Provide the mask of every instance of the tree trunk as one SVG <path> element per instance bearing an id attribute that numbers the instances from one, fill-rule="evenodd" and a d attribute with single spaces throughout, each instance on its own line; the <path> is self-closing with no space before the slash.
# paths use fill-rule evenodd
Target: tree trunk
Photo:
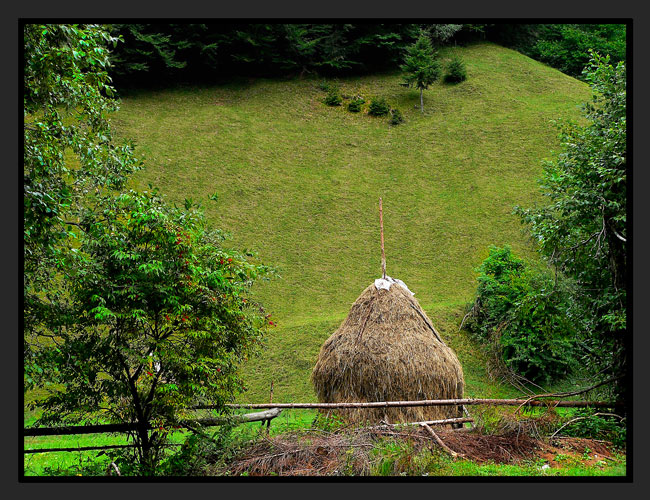
<path id="1" fill-rule="evenodd" d="M 421 109 L 421 112 L 424 113 L 423 104 L 423 90 L 421 87 L 420 92 Z"/>
<path id="2" fill-rule="evenodd" d="M 149 471 L 153 468 L 152 453 L 152 449 L 151 442 L 149 438 L 148 430 L 148 426 L 147 422 L 138 422 L 137 436 L 139 443 L 136 443 L 140 449 L 141 457 L 140 463 L 145 469 Z"/>

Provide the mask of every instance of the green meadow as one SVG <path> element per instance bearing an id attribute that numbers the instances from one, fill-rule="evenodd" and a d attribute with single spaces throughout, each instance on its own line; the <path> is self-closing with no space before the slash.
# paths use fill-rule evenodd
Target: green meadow
<path id="1" fill-rule="evenodd" d="M 144 91 L 125 96 L 112 124 L 120 136 L 133 139 L 146 168 L 135 177 L 139 188 L 156 185 L 169 200 L 180 202 L 187 198 L 203 202 L 209 222 L 233 235 L 227 245 L 256 251 L 261 261 L 276 267 L 279 276 L 255 285 L 254 294 L 279 324 L 269 332 L 266 351 L 243 368 L 249 390 L 241 399 L 258 403 L 268 399 L 271 380 L 276 401 L 314 401 L 309 376 L 321 344 L 338 326 L 361 291 L 381 274 L 378 199 L 383 198 L 387 273 L 404 281 L 467 366 L 468 394 L 485 397 L 497 390 L 486 384 L 476 348 L 456 333 L 465 307 L 474 297 L 476 268 L 487 255 L 489 245 L 511 244 L 516 253 L 533 258 L 534 252 L 512 207 L 516 205 L 530 206 L 540 199 L 537 182 L 544 159 L 551 158 L 559 144 L 554 119 L 578 119 L 580 106 L 590 98 L 588 85 L 506 48 L 487 43 L 442 51 L 443 61 L 455 51 L 467 62 L 468 80 L 456 85 L 437 83 L 425 92 L 425 114 L 419 111 L 419 91 L 402 87 L 399 73 L 339 79 L 335 81 L 345 99 L 342 107 L 326 107 L 320 79 L 265 80 L 249 79 L 212 87 L 183 87 L 160 91 Z M 405 115 L 405 123 L 392 127 L 386 118 L 368 116 L 366 109 L 372 96 L 382 96 Z M 347 112 L 345 102 L 360 94 L 366 101 L 361 113 Z M 207 198 L 215 192 L 219 195 L 216 203 Z"/>

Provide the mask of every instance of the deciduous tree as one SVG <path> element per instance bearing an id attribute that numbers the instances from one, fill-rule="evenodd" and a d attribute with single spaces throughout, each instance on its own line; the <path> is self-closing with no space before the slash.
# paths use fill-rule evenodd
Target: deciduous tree
<path id="1" fill-rule="evenodd" d="M 580 324 L 583 338 L 579 345 L 583 351 L 583 361 L 602 377 L 619 377 L 618 393 L 623 394 L 627 372 L 626 338 L 628 334 L 626 321 L 627 307 L 627 247 L 629 243 L 626 223 L 627 197 L 626 112 L 626 67 L 622 61 L 613 67 L 608 58 L 593 53 L 590 62 L 584 73 L 585 80 L 590 84 L 593 91 L 593 101 L 585 107 L 586 126 L 568 122 L 561 125 L 562 151 L 556 159 L 545 164 L 541 185 L 547 203 L 537 208 L 524 210 L 517 209 L 525 223 L 529 224 L 532 237 L 538 242 L 541 252 L 562 272 L 574 279 L 579 286 L 573 298 L 582 307 L 583 313 L 574 320 Z"/>

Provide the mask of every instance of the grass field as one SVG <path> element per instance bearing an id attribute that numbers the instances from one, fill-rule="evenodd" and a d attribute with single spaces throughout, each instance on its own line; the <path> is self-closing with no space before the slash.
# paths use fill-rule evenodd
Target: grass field
<path id="1" fill-rule="evenodd" d="M 387 273 L 405 281 L 463 365 L 467 397 L 506 397 L 518 395 L 514 389 L 489 379 L 485 365 L 486 354 L 458 327 L 476 288 L 475 269 L 487 255 L 489 246 L 510 244 L 518 255 L 535 257 L 518 220 L 511 212 L 515 204 L 529 206 L 540 199 L 536 179 L 540 176 L 542 159 L 551 158 L 559 145 L 553 119 L 579 119 L 579 106 L 590 98 L 589 86 L 511 50 L 487 43 L 442 51 L 444 59 L 454 50 L 466 61 L 468 80 L 458 85 L 435 84 L 425 92 L 425 113 L 419 111 L 419 91 L 401 87 L 398 73 L 339 79 L 343 96 L 382 96 L 403 112 L 406 122 L 392 127 L 387 120 L 361 113 L 324 105 L 320 79 L 243 80 L 212 87 L 187 87 L 125 94 L 120 110 L 113 118 L 113 128 L 119 137 L 133 139 L 146 168 L 134 178 L 135 187 L 157 186 L 170 201 L 182 202 L 184 197 L 203 202 L 210 223 L 233 234 L 227 245 L 258 252 L 260 260 L 277 268 L 279 277 L 255 285 L 254 293 L 279 325 L 269 332 L 266 351 L 242 368 L 248 390 L 239 400 L 266 403 L 273 380 L 275 402 L 315 402 L 309 377 L 322 343 L 337 328 L 362 290 L 381 274 L 377 199 L 383 196 Z M 508 467 L 487 468 L 463 463 L 444 470 L 457 475 L 510 474 Z M 314 417 L 308 412 L 285 412 L 280 430 L 299 427 Z M 41 470 L 47 459 L 40 455 L 30 457 L 34 472 Z M 75 440 L 81 447 L 92 444 L 94 437 Z M 218 203 L 207 200 L 216 191 Z"/>
<path id="2" fill-rule="evenodd" d="M 425 114 L 419 112 L 419 91 L 401 87 L 399 73 L 339 79 L 342 95 L 382 96 L 404 112 L 406 123 L 390 127 L 387 120 L 324 105 L 320 80 L 248 80 L 217 87 L 189 87 L 125 96 L 113 126 L 121 136 L 134 139 L 147 168 L 136 177 L 140 188 L 152 182 L 171 200 L 203 200 L 209 221 L 232 234 L 231 246 L 256 250 L 263 262 L 276 266 L 281 277 L 256 285 L 254 292 L 276 319 L 279 326 L 270 332 L 267 352 L 244 368 L 249 391 L 244 400 L 265 401 L 273 379 L 276 401 L 315 400 L 308 378 L 321 344 L 338 326 L 361 291 L 381 273 L 377 200 L 383 197 L 388 275 L 403 279 L 452 345 L 459 347 L 463 341 L 455 335 L 463 308 L 475 293 L 475 269 L 487 255 L 489 245 L 511 244 L 520 255 L 533 255 L 518 219 L 511 213 L 514 204 L 531 205 L 539 198 L 537 184 L 543 158 L 550 158 L 558 143 L 552 119 L 579 117 L 579 105 L 589 98 L 589 86 L 509 49 L 486 43 L 455 49 L 467 64 L 468 80 L 458 85 L 435 84 L 425 92 Z M 467 374 L 469 394 L 479 396 L 490 392 L 478 367 Z M 475 355 L 458 350 L 462 361 L 469 364 Z M 214 191 L 220 196 L 216 204 L 207 200 Z"/>

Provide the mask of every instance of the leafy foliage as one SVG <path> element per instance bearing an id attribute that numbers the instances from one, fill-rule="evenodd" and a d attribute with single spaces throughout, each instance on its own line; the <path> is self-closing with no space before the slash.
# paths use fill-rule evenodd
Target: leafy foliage
<path id="1" fill-rule="evenodd" d="M 571 299 L 583 309 L 576 321 L 579 325 L 582 362 L 601 377 L 626 377 L 626 353 L 625 349 L 627 300 L 626 291 L 627 280 L 626 173 L 626 71 L 624 62 L 614 67 L 609 62 L 609 58 L 592 53 L 592 58 L 584 76 L 594 91 L 593 100 L 584 110 L 588 123 L 584 126 L 566 122 L 560 126 L 563 150 L 556 159 L 545 164 L 541 182 L 542 192 L 548 201 L 546 205 L 526 210 L 517 208 L 523 222 L 529 225 L 532 237 L 538 242 L 541 253 L 564 274 L 573 278 L 579 286 Z M 625 384 L 622 378 L 617 389 L 621 393 Z"/>
<path id="2" fill-rule="evenodd" d="M 463 28 L 463 24 L 431 24 L 426 27 L 426 30 L 431 38 L 435 41 L 439 43 L 444 43 L 450 39 L 458 32 Z"/>
<path id="3" fill-rule="evenodd" d="M 430 41 L 426 34 L 422 33 L 414 44 L 408 48 L 401 69 L 405 72 L 404 81 L 407 86 L 416 88 L 420 90 L 421 109 L 424 113 L 422 92 L 427 89 L 434 82 L 439 79 L 441 71 L 440 65 Z"/>
<path id="4" fill-rule="evenodd" d="M 578 77 L 582 77 L 582 70 L 589 64 L 591 51 L 609 55 L 614 62 L 624 61 L 626 49 L 626 25 L 606 24 L 561 24 L 559 25 L 544 25 L 537 41 L 531 50 L 531 55 L 537 59 L 550 65 L 568 74 Z"/>
<path id="5" fill-rule="evenodd" d="M 113 24 L 110 28 L 112 33 L 121 37 L 124 41 L 114 53 L 111 59 L 114 67 L 114 76 L 119 80 L 128 78 L 142 80 L 148 74 L 155 74 L 168 78 L 187 67 L 188 59 L 182 55 L 194 48 L 198 48 L 197 36 L 205 35 L 206 25 L 151 24 L 131 23 L 129 24 Z M 214 58 L 216 51 L 216 47 L 205 40 L 201 45 L 203 57 L 209 60 Z"/>
<path id="6" fill-rule="evenodd" d="M 613 414 L 603 414 L 593 409 L 587 408 L 575 410 L 570 416 L 569 420 L 575 420 L 562 429 L 562 434 L 577 437 L 581 437 L 597 439 L 609 440 L 616 446 L 620 448 L 624 448 L 626 444 L 626 432 L 627 428 L 625 420 L 620 418 Z"/>
<path id="7" fill-rule="evenodd" d="M 74 240 L 81 207 L 92 196 L 100 191 L 123 188 L 128 177 L 139 165 L 132 155 L 130 144 L 116 145 L 112 139 L 107 115 L 117 109 L 109 76 L 109 47 L 118 41 L 98 25 L 52 25 L 24 24 L 24 154 L 23 158 L 24 218 L 24 318 L 27 337 L 57 321 L 55 310 L 60 307 L 65 283 L 55 278 L 76 244 Z M 27 354 L 30 346 L 25 344 Z"/>
<path id="8" fill-rule="evenodd" d="M 502 24 L 488 25 L 487 30 L 489 38 L 499 43 L 513 47 L 532 58 L 539 60 L 577 78 L 583 78 L 582 70 L 588 65 L 591 58 L 590 51 L 610 56 L 612 63 L 624 62 L 626 58 L 626 26 L 622 24 Z"/>
<path id="9" fill-rule="evenodd" d="M 417 39 L 422 31 L 433 44 L 440 45 L 456 40 L 460 42 L 486 38 L 515 48 L 525 54 L 577 77 L 589 59 L 589 48 L 611 56 L 613 62 L 625 61 L 625 24 L 532 24 L 528 23 L 466 24 L 336 23 L 198 23 L 111 24 L 111 34 L 122 37 L 125 42 L 117 47 L 112 57 L 114 66 L 112 73 L 119 87 L 136 85 L 157 84 L 161 82 L 215 80 L 227 75 L 264 75 L 273 76 L 310 73 L 333 74 L 373 71 L 399 67 L 404 50 Z"/>
<path id="10" fill-rule="evenodd" d="M 373 70 L 397 65 L 402 48 L 414 39 L 419 29 L 415 24 L 349 23 L 320 23 L 264 24 L 260 23 L 154 24 L 138 24 L 112 24 L 113 34 L 122 36 L 127 43 L 118 47 L 113 58 L 115 66 L 114 74 L 121 85 L 156 83 L 163 77 L 166 81 L 183 79 L 195 81 L 220 78 L 224 75 L 273 75 L 300 74 L 317 72 L 326 74 Z"/>
<path id="11" fill-rule="evenodd" d="M 156 192 L 124 192 L 129 176 L 139 165 L 129 145 L 114 145 L 107 116 L 117 108 L 107 71 L 109 64 L 108 45 L 117 42 L 103 27 L 92 25 L 25 25 L 24 170 L 24 250 L 25 254 L 24 313 L 25 390 L 36 387 L 46 390 L 31 403 L 44 411 L 37 424 L 103 421 L 135 423 L 136 463 L 141 473 L 151 473 L 171 429 L 180 424 L 192 404 L 206 402 L 221 408 L 245 387 L 235 372 L 240 363 L 258 350 L 265 327 L 274 324 L 259 304 L 250 303 L 246 295 L 254 281 L 269 272 L 267 267 L 250 262 L 250 256 L 222 249 L 223 234 L 208 227 L 200 210 L 188 199 L 182 208 L 168 206 Z"/>
<path id="12" fill-rule="evenodd" d="M 137 433 L 142 449 L 139 462 L 147 464 L 167 433 L 187 415 L 187 408 L 198 402 L 222 406 L 245 388 L 236 373 L 237 366 L 259 348 L 264 326 L 274 323 L 264 314 L 264 308 L 246 299 L 246 292 L 257 277 L 267 272 L 267 268 L 249 263 L 246 256 L 220 249 L 223 237 L 219 231 L 209 230 L 201 213 L 188 202 L 183 209 L 168 207 L 156 193 L 127 192 L 116 197 L 103 197 L 97 211 L 86 211 L 81 222 L 86 229 L 80 236 L 80 248 L 68 262 L 71 272 L 69 322 L 54 332 L 53 343 L 35 352 L 35 362 L 43 369 L 44 379 L 60 386 L 39 404 L 44 408 L 40 423 L 73 422 L 88 418 L 105 418 L 118 422 L 137 422 L 143 428 Z M 145 428 L 151 423 L 159 430 L 148 436 Z"/>
<path id="13" fill-rule="evenodd" d="M 534 267 L 512 254 L 511 249 L 507 246 L 503 248 L 493 247 L 479 269 L 477 296 L 473 309 L 473 316 L 467 324 L 481 339 L 497 343 L 505 364 L 516 373 L 534 382 L 548 382 L 567 374 L 572 364 L 574 331 L 572 324 L 571 311 L 565 299 L 567 295 L 566 285 L 558 281 L 544 269 Z"/>

